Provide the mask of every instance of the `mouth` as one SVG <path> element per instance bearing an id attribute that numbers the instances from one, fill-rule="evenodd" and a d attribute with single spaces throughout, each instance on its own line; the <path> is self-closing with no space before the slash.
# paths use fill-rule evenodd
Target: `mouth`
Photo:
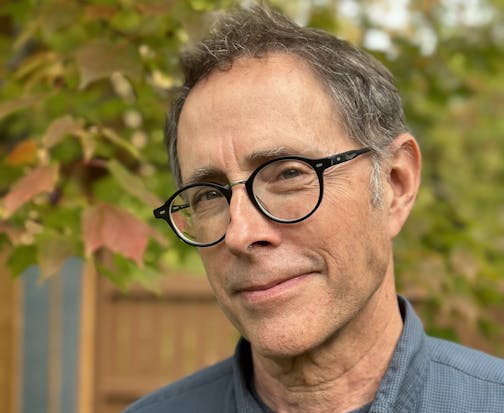
<path id="1" fill-rule="evenodd" d="M 304 273 L 299 275 L 280 280 L 273 281 L 269 283 L 247 287 L 237 291 L 238 294 L 244 302 L 250 305 L 259 304 L 263 304 L 270 301 L 277 301 L 289 297 L 301 288 L 306 281 L 315 274 L 311 273 Z"/>

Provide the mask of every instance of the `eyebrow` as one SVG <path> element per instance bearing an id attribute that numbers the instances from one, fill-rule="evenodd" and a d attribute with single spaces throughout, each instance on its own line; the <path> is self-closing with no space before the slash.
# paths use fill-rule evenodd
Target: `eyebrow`
<path id="1" fill-rule="evenodd" d="M 286 146 L 278 147 L 254 151 L 245 158 L 245 164 L 251 167 L 250 169 L 256 168 L 267 161 L 285 156 L 300 155 L 300 151 Z M 225 172 L 218 168 L 210 166 L 205 166 L 198 168 L 191 173 L 187 181 L 183 183 L 184 186 L 195 183 L 208 182 L 219 182 L 228 181 L 228 179 Z"/>
<path id="2" fill-rule="evenodd" d="M 255 151 L 248 156 L 246 160 L 247 163 L 252 165 L 257 166 L 272 159 L 279 158 L 284 156 L 299 155 L 300 151 L 286 146 L 276 147 L 274 148 Z"/>
<path id="3" fill-rule="evenodd" d="M 207 166 L 209 167 L 202 167 L 195 170 L 189 176 L 187 181 L 183 183 L 183 186 L 195 183 L 209 182 L 220 181 L 226 181 L 226 176 L 224 172 L 219 169 L 213 167 Z"/>

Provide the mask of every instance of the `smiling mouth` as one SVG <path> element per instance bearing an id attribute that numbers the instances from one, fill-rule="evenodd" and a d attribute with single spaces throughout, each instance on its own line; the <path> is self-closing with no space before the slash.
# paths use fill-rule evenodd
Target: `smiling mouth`
<path id="1" fill-rule="evenodd" d="M 238 293 L 245 302 L 249 304 L 257 304 L 269 301 L 278 300 L 289 296 L 293 293 L 313 275 L 313 273 L 306 273 L 278 281 L 276 281 L 263 285 L 249 287 L 239 290 Z"/>

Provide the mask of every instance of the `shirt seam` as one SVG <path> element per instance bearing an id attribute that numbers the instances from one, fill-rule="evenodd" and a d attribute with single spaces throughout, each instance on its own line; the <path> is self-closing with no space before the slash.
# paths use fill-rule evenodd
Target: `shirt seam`
<path id="1" fill-rule="evenodd" d="M 442 365 L 458 371 L 463 374 L 472 378 L 483 381 L 483 382 L 495 384 L 500 386 L 504 386 L 504 382 L 493 379 L 483 377 L 478 375 L 472 374 L 461 368 L 454 366 L 451 364 L 438 360 L 430 360 L 434 363 Z"/>

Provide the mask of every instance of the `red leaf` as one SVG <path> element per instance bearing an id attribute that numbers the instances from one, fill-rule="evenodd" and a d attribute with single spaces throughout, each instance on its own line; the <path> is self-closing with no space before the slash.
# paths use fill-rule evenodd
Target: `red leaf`
<path id="1" fill-rule="evenodd" d="M 54 165 L 43 166 L 30 171 L 29 173 L 17 181 L 12 187 L 10 191 L 5 197 L 3 203 L 4 208 L 3 215 L 4 218 L 9 218 L 16 210 L 39 194 L 45 192 L 50 192 L 53 190 L 58 178 L 58 167 Z"/>
<path id="2" fill-rule="evenodd" d="M 106 204 L 99 204 L 88 209 L 84 212 L 82 221 L 83 229 L 83 237 L 85 248 L 85 253 L 88 257 L 101 247 L 105 247 L 130 259 L 137 263 L 137 265 L 142 266 L 144 253 L 146 248 L 149 236 L 152 236 L 159 240 L 159 236 L 153 229 L 133 215 L 115 206 Z"/>

